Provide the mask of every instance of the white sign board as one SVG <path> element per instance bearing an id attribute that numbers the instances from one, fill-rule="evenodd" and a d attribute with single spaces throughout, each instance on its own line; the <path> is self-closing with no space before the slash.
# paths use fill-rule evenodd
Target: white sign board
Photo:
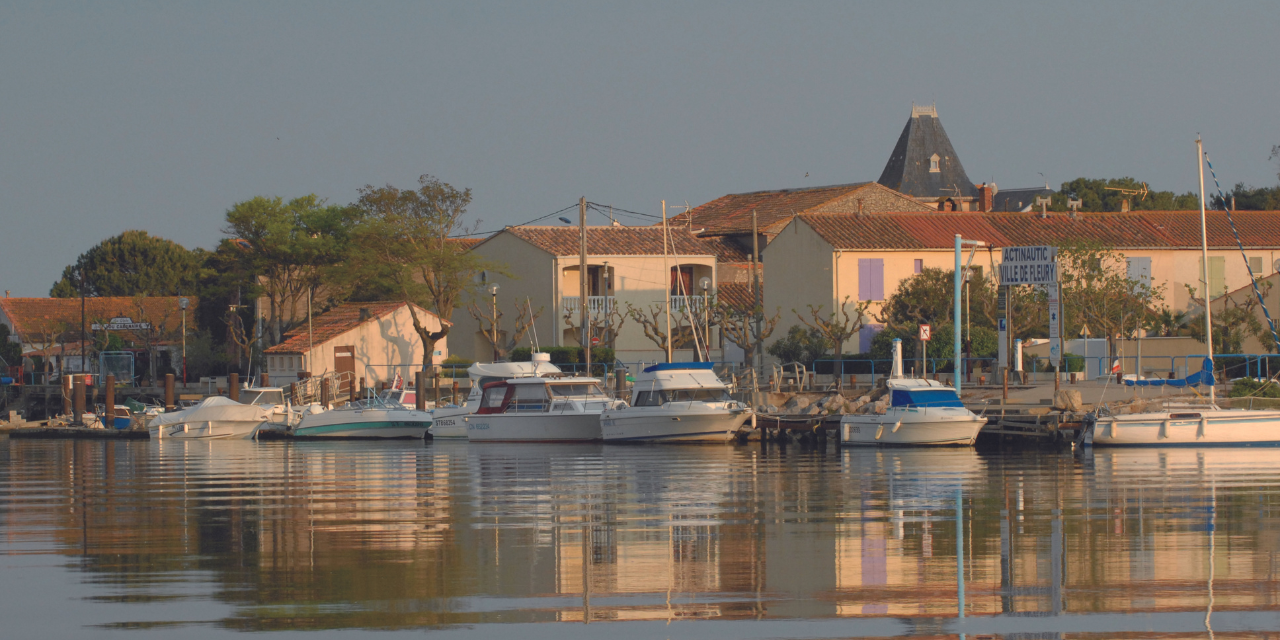
<path id="1" fill-rule="evenodd" d="M 91 324 L 91 330 L 96 331 L 106 330 L 110 331 L 133 330 L 147 330 L 151 327 L 150 323 L 135 323 L 130 317 L 115 317 L 108 324 L 95 323 Z"/>
<path id="2" fill-rule="evenodd" d="M 1060 313 L 1059 304 L 1055 302 L 1051 302 L 1048 309 L 1049 313 L 1049 332 L 1050 354 L 1050 365 L 1057 368 L 1061 362 L 1060 319 Z"/>
<path id="3" fill-rule="evenodd" d="M 919 327 L 919 340 L 927 342 L 931 340 L 931 326 L 927 324 L 920 324 Z"/>
<path id="4" fill-rule="evenodd" d="M 1006 247 L 1002 249 L 1002 262 L 1000 266 L 1000 285 L 1046 284 L 1058 282 L 1057 248 L 1049 246 L 1024 246 L 1022 247 Z"/>
<path id="5" fill-rule="evenodd" d="M 1057 283 L 1053 283 L 1046 286 L 1047 291 L 1048 303 L 1051 305 L 1056 305 L 1060 303 L 1060 287 Z"/>

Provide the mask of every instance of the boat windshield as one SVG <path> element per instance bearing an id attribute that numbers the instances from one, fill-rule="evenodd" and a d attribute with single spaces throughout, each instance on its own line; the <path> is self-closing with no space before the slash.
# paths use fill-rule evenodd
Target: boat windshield
<path id="1" fill-rule="evenodd" d="M 713 402 L 727 402 L 733 399 L 725 388 L 694 388 L 692 389 L 672 389 L 645 391 L 638 392 L 633 406 L 660 406 L 669 402 L 685 402 L 690 401 Z"/>
<path id="2" fill-rule="evenodd" d="M 250 405 L 276 405 L 285 404 L 282 390 L 263 390 L 254 394 L 248 392 L 240 402 Z"/>
<path id="3" fill-rule="evenodd" d="M 934 389 L 893 389 L 891 401 L 894 407 L 964 407 L 953 389 Z"/>
<path id="4" fill-rule="evenodd" d="M 595 383 L 560 383 L 549 385 L 553 396 L 558 397 L 571 397 L 608 398 Z"/>

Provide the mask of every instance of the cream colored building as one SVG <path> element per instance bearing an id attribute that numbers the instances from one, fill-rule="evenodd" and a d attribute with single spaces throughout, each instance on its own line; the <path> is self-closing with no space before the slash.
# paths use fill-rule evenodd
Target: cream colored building
<path id="1" fill-rule="evenodd" d="M 717 238 L 702 238 L 686 227 L 670 228 L 669 255 L 664 256 L 664 240 L 662 227 L 591 226 L 587 228 L 587 262 L 588 310 L 596 319 L 614 318 L 604 326 L 610 328 L 629 307 L 651 311 L 661 310 L 670 289 L 674 324 L 684 317 L 701 318 L 703 295 L 714 296 L 719 282 L 718 264 L 747 262 L 747 258 L 733 243 Z M 505 272 L 495 270 L 484 274 L 485 283 L 499 285 L 496 297 L 504 337 L 512 330 L 520 307 L 531 308 L 539 317 L 518 346 L 532 346 L 535 338 L 540 346 L 579 346 L 577 335 L 580 306 L 580 243 L 578 227 L 524 226 L 506 228 L 471 249 L 483 258 L 503 266 Z M 479 322 L 463 307 L 454 312 L 453 353 L 471 360 L 491 361 L 493 352 Z M 617 359 L 624 362 L 655 361 L 665 358 L 661 346 L 645 337 L 641 326 L 630 318 L 620 323 L 614 346 Z M 485 292 L 473 303 L 482 315 L 491 314 L 492 297 Z M 718 338 L 713 331 L 711 359 L 722 359 Z M 677 348 L 674 360 L 693 360 L 693 351 Z M 597 345 L 609 346 L 607 335 Z"/>
<path id="2" fill-rule="evenodd" d="M 1169 308 L 1194 314 L 1197 310 L 1187 286 L 1201 290 L 1199 211 L 1152 212 L 1054 214 L 1045 219 L 1034 213 L 885 213 L 861 215 L 798 215 L 775 237 L 761 256 L 769 276 L 764 291 L 765 310 L 782 309 L 783 319 L 770 342 L 785 335 L 787 327 L 800 322 L 793 310 L 807 315 L 807 305 L 822 305 L 828 312 L 848 296 L 850 308 L 862 301 L 870 301 L 873 316 L 901 281 L 927 268 L 954 269 L 954 235 L 985 242 L 994 250 L 978 252 L 972 263 L 988 273 L 997 273 L 1001 246 L 1054 245 L 1093 240 L 1126 256 L 1131 279 L 1150 278 L 1153 286 L 1163 290 L 1163 301 Z M 1219 295 L 1248 283 L 1248 270 L 1222 212 L 1209 213 L 1209 278 L 1212 294 Z M 1280 212 L 1233 212 L 1250 265 L 1260 274 L 1273 274 L 1280 255 Z M 844 346 L 844 353 L 866 352 L 879 326 L 871 320 L 862 333 Z"/>
<path id="3" fill-rule="evenodd" d="M 272 383 L 277 386 L 285 385 L 308 375 L 318 376 L 331 372 L 349 372 L 355 380 L 364 378 L 367 386 L 376 388 L 379 383 L 392 381 L 398 372 L 404 380 L 413 380 L 413 373 L 423 367 L 423 345 L 414 327 L 408 302 L 364 302 L 343 304 L 315 317 L 309 325 L 305 323 L 286 334 L 284 341 L 265 350 L 266 369 Z M 438 331 L 442 324 L 435 314 L 413 305 L 420 322 L 431 331 Z M 449 354 L 446 339 L 437 342 L 433 362 L 439 365 Z"/>

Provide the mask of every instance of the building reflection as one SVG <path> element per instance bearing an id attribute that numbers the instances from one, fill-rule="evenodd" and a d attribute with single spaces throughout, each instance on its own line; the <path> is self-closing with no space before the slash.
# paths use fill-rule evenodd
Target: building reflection
<path id="1" fill-rule="evenodd" d="M 958 568 L 963 567 L 965 616 L 1035 616 L 1087 612 L 1174 612 L 1206 609 L 1211 582 L 1215 612 L 1275 607 L 1279 452 L 1272 449 L 1099 450 L 1089 455 L 985 454 L 969 450 L 814 450 L 786 448 L 341 443 L 49 442 L 2 440 L 0 444 L 0 534 L 8 551 L 33 549 L 77 558 L 86 579 L 116 598 L 151 602 L 171 597 L 175 580 L 204 586 L 237 612 L 221 624 L 244 629 L 347 627 L 391 628 L 503 621 L 595 622 L 625 620 L 864 617 L 904 619 L 917 629 L 932 629 L 959 610 Z M 963 507 L 957 546 L 957 494 Z"/>

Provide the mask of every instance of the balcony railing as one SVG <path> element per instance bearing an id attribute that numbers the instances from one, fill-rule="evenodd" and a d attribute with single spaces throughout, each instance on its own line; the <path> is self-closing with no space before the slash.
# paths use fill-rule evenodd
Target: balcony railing
<path id="1" fill-rule="evenodd" d="M 684 296 L 670 295 L 672 313 L 681 313 L 689 309 L 696 312 L 701 312 L 703 305 L 703 297 L 695 295 L 693 296 Z"/>
<path id="2" fill-rule="evenodd" d="M 587 300 L 588 304 L 587 309 L 589 314 L 602 314 L 612 312 L 615 306 L 615 298 L 612 296 L 588 296 Z M 564 313 L 577 313 L 580 308 L 580 296 L 566 296 L 562 298 L 562 305 Z"/>

